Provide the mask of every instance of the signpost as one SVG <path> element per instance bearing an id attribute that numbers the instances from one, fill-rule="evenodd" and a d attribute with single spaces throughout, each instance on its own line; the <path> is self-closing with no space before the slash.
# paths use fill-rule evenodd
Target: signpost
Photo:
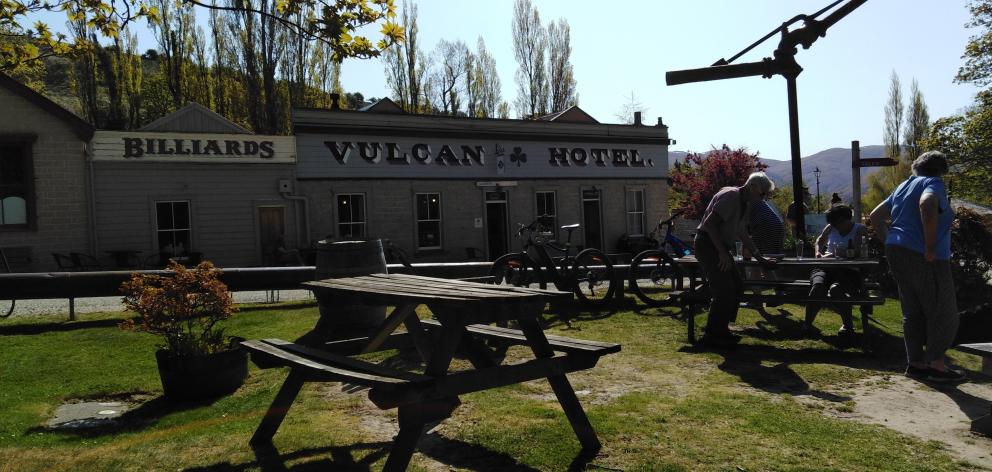
<path id="1" fill-rule="evenodd" d="M 866 167 L 882 167 L 893 166 L 897 164 L 896 160 L 889 158 L 876 158 L 860 159 L 860 152 L 859 141 L 856 140 L 851 142 L 852 150 L 852 208 L 857 222 L 863 221 L 861 210 L 861 173 L 860 169 Z"/>
<path id="2" fill-rule="evenodd" d="M 855 168 L 866 167 L 882 167 L 893 166 L 897 164 L 897 161 L 889 158 L 869 158 L 867 159 L 860 159 L 857 161 L 853 161 Z"/>

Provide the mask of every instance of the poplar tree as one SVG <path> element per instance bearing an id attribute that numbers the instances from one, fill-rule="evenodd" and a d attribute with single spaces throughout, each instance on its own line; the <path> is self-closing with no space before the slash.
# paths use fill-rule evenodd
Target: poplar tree
<path id="1" fill-rule="evenodd" d="M 928 134 L 930 123 L 928 108 L 924 100 L 923 95 L 919 88 L 917 80 L 914 78 L 911 84 L 908 109 L 906 114 L 905 133 L 905 144 L 907 156 L 907 160 L 911 162 L 917 158 L 924 150 L 922 146 Z"/>
<path id="2" fill-rule="evenodd" d="M 476 59 L 474 65 L 473 81 L 472 86 L 477 102 L 477 107 L 475 116 L 485 118 L 492 118 L 497 116 L 497 108 L 502 100 L 501 93 L 501 83 L 496 65 L 495 60 L 486 47 L 484 40 L 480 35 L 477 42 Z"/>
<path id="3" fill-rule="evenodd" d="M 550 22 L 547 28 L 548 46 L 548 73 L 550 89 L 550 112 L 558 112 L 566 109 L 576 104 L 576 83 L 573 72 L 573 67 L 570 61 L 571 50 L 570 39 L 570 27 L 567 21 L 562 18 L 555 22 Z"/>
<path id="4" fill-rule="evenodd" d="M 532 118 L 545 113 L 547 109 L 546 100 L 548 96 L 544 57 L 547 46 L 546 30 L 541 26 L 539 13 L 529 0 L 515 0 L 512 27 L 514 55 L 518 65 L 515 77 L 518 87 L 516 106 L 518 114 L 523 118 Z"/>

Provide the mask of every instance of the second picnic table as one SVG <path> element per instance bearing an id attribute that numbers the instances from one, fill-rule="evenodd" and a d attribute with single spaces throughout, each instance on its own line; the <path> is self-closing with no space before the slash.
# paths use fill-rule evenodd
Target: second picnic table
<path id="1" fill-rule="evenodd" d="M 375 274 L 362 276 L 307 282 L 305 286 L 335 300 L 336 304 L 386 305 L 395 307 L 373 334 L 367 337 L 329 342 L 319 349 L 273 339 L 242 342 L 252 354 L 252 360 L 262 368 L 288 366 L 290 373 L 251 440 L 253 446 L 267 446 L 305 382 L 344 382 L 368 387 L 368 398 L 381 409 L 398 408 L 399 432 L 394 441 L 384 471 L 404 470 L 427 423 L 447 418 L 460 403 L 459 395 L 543 378 L 547 379 L 584 450 L 597 450 L 601 445 L 565 374 L 594 367 L 602 355 L 618 352 L 621 345 L 545 335 L 539 320 L 546 303 L 571 299 L 571 293 L 398 274 Z M 398 370 L 352 357 L 359 354 L 406 347 L 414 347 L 425 362 L 423 373 Z M 528 346 L 535 358 L 514 364 L 501 364 L 494 359 L 484 340 Z M 464 354 L 475 369 L 454 372 L 449 369 L 456 351 Z M 437 320 L 420 320 L 414 309 L 424 304 Z M 512 320 L 518 324 L 520 330 L 488 326 L 493 322 Z M 395 332 L 402 324 L 407 332 Z"/>
<path id="2" fill-rule="evenodd" d="M 832 304 L 843 303 L 861 306 L 863 341 L 864 348 L 868 349 L 869 318 L 872 306 L 884 303 L 884 298 L 868 294 L 842 301 L 828 298 L 815 299 L 808 296 L 809 281 L 801 279 L 791 280 L 776 280 L 750 279 L 742 277 L 742 281 L 746 289 L 752 290 L 757 293 L 742 294 L 741 301 L 758 303 L 773 302 L 828 306 Z M 862 278 L 867 277 L 881 266 L 879 260 L 871 258 L 856 258 L 850 259 L 829 257 L 819 258 L 801 258 L 788 257 L 776 260 L 775 269 L 787 269 L 809 273 L 813 268 L 834 269 L 852 269 L 861 273 Z M 695 342 L 695 323 L 693 307 L 709 299 L 701 295 L 705 289 L 705 280 L 700 262 L 693 256 L 685 256 L 674 260 L 688 277 L 689 285 L 680 296 L 680 304 L 687 312 L 688 342 Z M 736 270 L 741 270 L 748 267 L 760 267 L 759 263 L 752 259 L 735 261 Z M 786 289 L 784 294 L 760 294 L 761 289 L 768 288 Z"/>

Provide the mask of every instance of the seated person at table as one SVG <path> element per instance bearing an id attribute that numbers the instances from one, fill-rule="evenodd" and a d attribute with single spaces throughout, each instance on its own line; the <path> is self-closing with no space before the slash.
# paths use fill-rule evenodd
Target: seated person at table
<path id="1" fill-rule="evenodd" d="M 837 205 L 828 210 L 826 217 L 828 224 L 815 242 L 815 257 L 842 257 L 849 246 L 858 247 L 862 237 L 868 234 L 863 224 L 853 222 L 853 210 L 845 205 Z M 856 271 L 851 269 L 826 269 L 818 266 L 810 272 L 811 289 L 809 294 L 810 298 L 848 298 L 861 292 L 860 274 Z M 839 336 L 853 333 L 852 309 L 850 305 L 841 305 L 834 308 L 842 318 L 842 326 L 838 332 Z M 807 309 L 806 322 L 811 328 L 819 308 L 811 304 Z M 840 254 L 833 254 L 834 250 Z"/>
<path id="2" fill-rule="evenodd" d="M 762 263 L 766 261 L 747 233 L 746 227 L 748 207 L 762 200 L 775 186 L 763 171 L 750 174 L 743 186 L 722 188 L 709 202 L 697 231 L 695 239 L 696 256 L 709 283 L 709 290 L 712 297 L 705 334 L 700 340 L 702 344 L 717 347 L 729 347 L 740 339 L 731 334 L 728 324 L 736 317 L 742 285 L 740 275 L 736 269 L 731 251 L 735 249 L 735 241 L 740 240 L 758 261 Z"/>

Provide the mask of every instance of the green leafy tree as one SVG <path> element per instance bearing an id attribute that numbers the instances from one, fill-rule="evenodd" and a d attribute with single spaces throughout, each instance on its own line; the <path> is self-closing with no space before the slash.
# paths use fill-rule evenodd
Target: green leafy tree
<path id="1" fill-rule="evenodd" d="M 79 47 L 90 48 L 87 42 L 77 43 L 71 42 L 65 34 L 52 32 L 46 23 L 39 21 L 30 24 L 29 17 L 35 17 L 44 13 L 65 12 L 70 23 L 83 22 L 86 27 L 107 38 L 116 38 L 125 26 L 131 21 L 140 17 L 156 18 L 158 12 L 142 1 L 132 0 L 103 1 L 99 0 L 78 1 L 74 0 L 0 0 L 0 29 L 5 35 L 21 40 L 0 42 L 0 71 L 10 70 L 25 62 L 40 61 L 46 57 L 67 54 Z"/>
<path id="2" fill-rule="evenodd" d="M 975 103 L 962 114 L 936 119 L 924 144 L 923 148 L 940 150 L 949 157 L 950 173 L 946 177 L 951 195 L 986 204 L 992 204 L 992 192 L 989 192 L 987 183 L 992 177 L 992 161 L 988 157 L 992 151 L 992 91 L 989 87 L 992 83 L 992 0 L 976 0 L 968 3 L 972 18 L 967 26 L 978 31 L 969 40 L 962 57 L 965 61 L 958 71 L 954 81 L 961 83 L 970 83 L 982 88 L 976 97 Z"/>
<path id="3" fill-rule="evenodd" d="M 472 86 L 474 93 L 478 100 L 478 105 L 475 116 L 485 118 L 492 118 L 497 116 L 498 108 L 502 101 L 501 94 L 501 83 L 496 65 L 495 59 L 489 52 L 481 35 L 478 39 Z"/>
<path id="4" fill-rule="evenodd" d="M 523 118 L 532 117 L 546 113 L 547 107 L 545 100 L 549 94 L 544 90 L 548 87 L 545 66 L 545 52 L 547 48 L 547 34 L 541 24 L 539 12 L 532 4 L 530 0 L 515 0 L 512 27 L 513 45 L 514 53 L 518 66 L 516 77 L 518 92 L 515 105 L 519 116 Z"/>
<path id="5" fill-rule="evenodd" d="M 330 47 L 335 59 L 376 57 L 389 46 L 403 40 L 403 28 L 395 22 L 395 6 L 393 0 L 287 0 L 251 2 L 239 0 L 230 5 L 222 5 L 196 0 L 181 0 L 183 5 L 196 5 L 208 9 L 233 11 L 246 10 L 278 22 L 308 40 L 321 41 Z M 25 40 L 0 42 L 0 70 L 7 70 L 27 61 L 34 61 L 52 55 L 67 54 L 80 44 L 70 42 L 65 35 L 52 33 L 48 25 L 41 20 L 28 27 L 28 17 L 46 12 L 66 12 L 70 22 L 81 21 L 104 37 L 116 38 L 128 23 L 139 18 L 145 18 L 158 25 L 160 11 L 142 0 L 117 0 L 113 1 L 91 0 L 0 0 L 0 31 Z M 378 41 L 361 32 L 374 25 L 380 25 Z M 320 13 L 303 17 L 297 14 L 307 9 Z"/>
<path id="6" fill-rule="evenodd" d="M 560 18 L 557 22 L 551 21 L 547 26 L 548 49 L 548 72 L 550 91 L 550 112 L 556 112 L 564 110 L 576 104 L 576 82 L 570 58 L 572 50 L 570 40 L 570 26 L 565 18 Z"/>

